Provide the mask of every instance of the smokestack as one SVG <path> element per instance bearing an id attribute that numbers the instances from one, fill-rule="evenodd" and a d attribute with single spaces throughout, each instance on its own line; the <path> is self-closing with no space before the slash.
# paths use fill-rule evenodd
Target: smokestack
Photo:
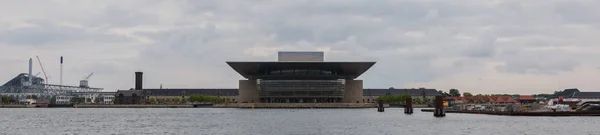
<path id="1" fill-rule="evenodd" d="M 64 84 L 63 83 L 63 56 L 61 56 L 60 59 L 60 85 Z"/>
<path id="2" fill-rule="evenodd" d="M 32 58 L 30 58 L 29 61 L 29 76 L 28 80 L 29 84 L 33 84 L 33 80 L 32 82 L 33 78 L 32 69 Z"/>
<path id="3" fill-rule="evenodd" d="M 143 72 L 135 72 L 135 90 L 142 90 L 143 88 Z"/>

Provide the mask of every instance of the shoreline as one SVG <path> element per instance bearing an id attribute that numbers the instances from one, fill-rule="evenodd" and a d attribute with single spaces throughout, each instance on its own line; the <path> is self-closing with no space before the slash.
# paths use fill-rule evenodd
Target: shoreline
<path id="1" fill-rule="evenodd" d="M 373 103 L 225 103 L 223 104 L 47 104 L 30 105 L 24 104 L 0 104 L 0 108 L 261 108 L 270 109 L 268 108 L 277 109 L 279 108 L 284 109 L 310 109 L 314 108 L 331 109 L 342 108 L 340 109 L 349 108 L 377 108 L 377 104 Z M 384 104 L 384 108 L 404 108 L 401 106 Z M 432 108 L 425 105 L 418 105 L 413 108 Z"/>
<path id="2" fill-rule="evenodd" d="M 444 111 L 447 113 L 454 113 L 475 114 L 495 115 L 502 116 L 600 116 L 600 111 L 579 112 L 500 112 L 480 111 L 463 111 L 449 110 Z M 421 109 L 422 112 L 433 112 L 433 109 Z"/>

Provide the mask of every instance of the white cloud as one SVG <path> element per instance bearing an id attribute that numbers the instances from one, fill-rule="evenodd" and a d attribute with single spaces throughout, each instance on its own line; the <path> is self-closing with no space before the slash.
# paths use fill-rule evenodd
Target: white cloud
<path id="1" fill-rule="evenodd" d="M 145 72 L 146 87 L 158 87 L 161 83 L 166 87 L 179 87 L 234 88 L 242 77 L 228 67 L 225 61 L 262 60 L 276 60 L 276 50 L 321 50 L 326 52 L 326 59 L 333 61 L 379 61 L 374 67 L 361 77 L 368 88 L 407 87 L 421 86 L 443 89 L 455 88 L 476 93 L 499 93 L 505 92 L 520 93 L 551 92 L 558 89 L 577 87 L 593 90 L 600 88 L 598 68 L 600 64 L 595 58 L 600 57 L 600 40 L 595 36 L 600 34 L 600 9 L 593 7 L 600 2 L 592 0 L 562 1 L 558 0 L 534 1 L 503 0 L 497 1 L 464 0 L 454 1 L 360 1 L 356 0 L 322 1 L 301 0 L 280 2 L 268 1 L 196 1 L 60 1 L 13 1 L 0 3 L 0 49 L 3 56 L 0 61 L 4 65 L 0 74 L 6 80 L 26 70 L 28 58 L 40 55 L 51 77 L 50 83 L 58 83 L 58 58 L 65 55 L 65 81 L 75 85 L 79 79 L 91 72 L 96 72 L 89 85 L 107 88 L 106 90 L 127 89 L 133 86 L 133 72 L 140 70 Z M 566 79 L 558 85 L 553 85 L 553 78 L 588 78 L 584 81 L 573 81 Z"/>

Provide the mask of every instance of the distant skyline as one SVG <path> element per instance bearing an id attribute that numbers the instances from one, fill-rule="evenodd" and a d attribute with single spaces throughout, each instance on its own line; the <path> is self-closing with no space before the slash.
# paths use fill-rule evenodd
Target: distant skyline
<path id="1" fill-rule="evenodd" d="M 385 0 L 375 1 L 341 0 L 326 1 L 308 0 L 273 1 L 221 0 L 178 0 L 150 1 L 134 0 L 122 1 L 114 0 L 92 1 L 68 0 L 47 0 L 43 1 L 0 1 L 0 65 L 0 83 L 4 83 L 19 74 L 28 72 L 28 58 L 34 58 L 34 74 L 41 71 L 35 57 L 39 56 L 52 84 L 59 84 L 60 56 L 64 56 L 64 85 L 75 85 L 88 74 L 95 72 L 89 81 L 90 87 L 103 87 L 107 91 L 134 88 L 134 71 L 144 71 L 144 88 L 151 88 L 190 88 L 237 88 L 238 80 L 243 78 L 227 65 L 224 61 L 277 61 L 277 51 L 325 51 L 325 61 L 378 61 L 373 67 L 359 78 L 364 80 L 364 88 L 412 88 L 425 87 L 447 91 L 452 88 L 465 92 L 489 94 L 496 93 L 515 93 L 519 94 L 550 93 L 568 88 L 577 88 L 583 91 L 600 91 L 600 37 L 600 7 L 600 0 L 534 0 L 530 1 L 510 0 L 483 1 L 479 0 L 457 0 L 449 1 Z"/>

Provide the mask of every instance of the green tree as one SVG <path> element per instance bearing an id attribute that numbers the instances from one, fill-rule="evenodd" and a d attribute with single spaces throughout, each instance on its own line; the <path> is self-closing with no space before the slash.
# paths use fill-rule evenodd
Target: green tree
<path id="1" fill-rule="evenodd" d="M 449 92 L 450 96 L 459 97 L 461 96 L 460 92 L 458 91 L 460 90 L 454 89 L 450 89 Z"/>
<path id="2" fill-rule="evenodd" d="M 464 92 L 463 96 L 466 97 L 472 97 L 474 95 L 468 92 Z"/>
<path id="3" fill-rule="evenodd" d="M 150 98 L 149 101 L 150 99 L 150 104 L 155 104 L 156 103 L 156 99 L 154 98 Z"/>
<path id="4" fill-rule="evenodd" d="M 183 103 L 187 103 L 188 101 L 188 99 L 184 97 L 181 99 L 182 104 Z"/>
<path id="5" fill-rule="evenodd" d="M 181 101 L 180 98 L 175 98 L 174 97 L 173 102 L 178 103 Z"/>
<path id="6" fill-rule="evenodd" d="M 90 98 L 86 98 L 86 102 L 92 102 L 92 99 Z"/>
<path id="7" fill-rule="evenodd" d="M 9 97 L 5 95 L 3 97 L 2 95 L 1 101 L 2 99 L 2 103 L 9 103 Z"/>
<path id="8" fill-rule="evenodd" d="M 376 99 L 377 101 L 382 100 L 386 103 L 405 103 L 407 98 L 411 97 L 410 96 L 409 94 L 402 94 L 398 95 L 393 95 L 381 96 Z"/>
<path id="9" fill-rule="evenodd" d="M 421 98 L 416 98 L 414 102 L 416 104 L 422 104 L 422 102 Z"/>
<path id="10" fill-rule="evenodd" d="M 51 104 L 55 104 L 56 102 L 56 97 L 54 96 L 50 98 L 50 102 Z"/>
<path id="11" fill-rule="evenodd" d="M 189 101 L 194 102 L 204 102 L 221 103 L 225 101 L 225 99 L 224 98 L 215 96 L 199 95 L 192 95 L 190 96 L 189 97 Z"/>

